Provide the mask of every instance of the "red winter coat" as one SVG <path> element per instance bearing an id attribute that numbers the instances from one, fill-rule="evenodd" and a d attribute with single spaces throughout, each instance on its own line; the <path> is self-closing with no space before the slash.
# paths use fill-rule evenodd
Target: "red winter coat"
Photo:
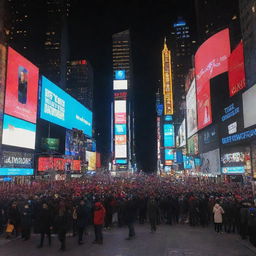
<path id="1" fill-rule="evenodd" d="M 105 214 L 106 211 L 103 205 L 99 202 L 97 202 L 96 204 L 95 202 L 94 217 L 94 225 L 102 225 L 104 224 Z"/>

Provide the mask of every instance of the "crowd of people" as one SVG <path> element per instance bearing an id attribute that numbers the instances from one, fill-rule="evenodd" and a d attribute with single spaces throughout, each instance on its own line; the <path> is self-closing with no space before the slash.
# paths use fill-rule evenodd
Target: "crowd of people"
<path id="1" fill-rule="evenodd" d="M 148 224 L 152 233 L 156 232 L 158 224 L 165 224 L 169 225 L 178 224 L 207 227 L 214 223 L 215 231 L 220 234 L 224 232 L 229 233 L 238 233 L 242 239 L 249 239 L 252 244 L 256 246 L 256 211 L 251 184 L 231 183 L 218 183 L 213 181 L 196 178 L 178 179 L 153 175 L 140 174 L 127 177 L 112 177 L 107 174 L 100 174 L 93 176 L 88 176 L 78 179 L 62 181 L 33 181 L 28 184 L 0 183 L 0 232 L 8 239 L 20 236 L 25 241 L 29 239 L 32 232 L 40 234 L 38 248 L 44 247 L 46 237 L 51 247 L 51 234 L 58 234 L 61 250 L 66 250 L 66 233 L 71 232 L 74 237 L 77 237 L 78 244 L 82 246 L 87 228 L 93 224 L 95 233 L 94 244 L 103 244 L 103 229 L 109 230 L 115 225 L 119 227 L 128 226 L 128 240 L 133 240 L 136 236 L 134 223 Z"/>

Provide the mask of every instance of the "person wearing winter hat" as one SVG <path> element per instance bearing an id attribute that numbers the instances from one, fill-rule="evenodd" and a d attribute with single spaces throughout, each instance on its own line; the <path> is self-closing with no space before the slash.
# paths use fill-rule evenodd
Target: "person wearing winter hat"
<path id="1" fill-rule="evenodd" d="M 218 200 L 216 200 L 216 203 L 213 208 L 214 220 L 215 227 L 215 231 L 218 233 L 220 233 L 222 229 L 222 224 L 223 220 L 222 215 L 224 214 L 224 210 L 223 209 L 220 205 Z"/>
<path id="2" fill-rule="evenodd" d="M 96 202 L 95 204 L 93 218 L 95 234 L 95 241 L 92 243 L 97 244 L 103 244 L 103 236 L 102 231 L 105 217 L 106 211 L 104 207 L 101 202 Z"/>

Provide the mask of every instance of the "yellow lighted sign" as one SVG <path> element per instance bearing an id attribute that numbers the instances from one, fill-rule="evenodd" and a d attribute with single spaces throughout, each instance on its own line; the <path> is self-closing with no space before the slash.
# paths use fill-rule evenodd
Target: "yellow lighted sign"
<path id="1" fill-rule="evenodd" d="M 171 57 L 170 52 L 167 47 L 166 42 L 165 42 L 163 51 L 162 52 L 162 60 L 163 80 L 163 84 L 164 104 L 164 114 L 167 115 L 173 115 L 174 110 L 173 109 L 173 94 L 172 81 L 171 62 Z"/>

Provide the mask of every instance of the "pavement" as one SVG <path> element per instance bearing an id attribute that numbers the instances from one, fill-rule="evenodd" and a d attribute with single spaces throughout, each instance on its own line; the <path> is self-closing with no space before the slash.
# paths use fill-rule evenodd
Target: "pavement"
<path id="1" fill-rule="evenodd" d="M 256 256 L 256 249 L 247 241 L 241 240 L 237 234 L 216 234 L 212 228 L 191 227 L 187 225 L 178 225 L 172 226 L 162 225 L 158 226 L 156 233 L 151 233 L 148 224 L 136 225 L 136 239 L 128 241 L 125 239 L 128 233 L 127 228 L 114 228 L 109 231 L 104 231 L 104 245 L 99 245 L 91 244 L 94 239 L 94 234 L 92 229 L 88 229 L 88 234 L 85 238 L 85 242 L 82 246 L 77 244 L 77 238 L 67 237 L 67 250 L 64 252 L 59 252 L 59 242 L 56 236 L 53 237 L 53 243 L 50 249 L 47 244 L 41 249 L 36 248 L 39 241 L 39 235 L 33 235 L 29 241 L 23 241 L 19 239 L 10 240 L 0 239 L 0 256 L 36 256 L 69 255 L 76 256 L 80 255 L 93 256 L 183 256 Z"/>

